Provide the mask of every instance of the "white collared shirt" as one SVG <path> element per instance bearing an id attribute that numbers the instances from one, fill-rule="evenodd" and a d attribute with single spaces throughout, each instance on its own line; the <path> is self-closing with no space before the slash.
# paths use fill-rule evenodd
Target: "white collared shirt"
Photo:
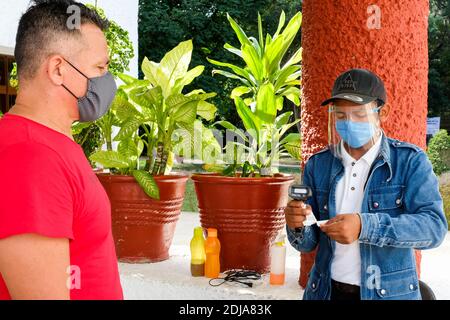
<path id="1" fill-rule="evenodd" d="M 379 153 L 381 146 L 382 134 L 376 143 L 357 161 L 347 152 L 342 143 L 340 145 L 342 157 L 342 162 L 345 169 L 345 173 L 338 183 L 336 190 L 336 215 L 345 214 L 360 213 L 364 196 L 364 188 L 372 165 Z M 337 243 L 335 248 L 334 255 L 331 266 L 331 276 L 333 280 L 344 283 L 361 286 L 361 262 L 359 242 L 358 240 L 351 244 L 345 245 Z"/>

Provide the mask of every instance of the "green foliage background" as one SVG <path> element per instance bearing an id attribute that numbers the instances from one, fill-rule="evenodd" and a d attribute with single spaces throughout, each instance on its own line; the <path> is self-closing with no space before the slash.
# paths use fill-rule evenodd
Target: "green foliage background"
<path id="1" fill-rule="evenodd" d="M 430 7 L 429 30 L 429 92 L 428 96 L 429 112 L 430 116 L 445 116 L 450 117 L 450 0 L 430 0 Z"/>
<path id="2" fill-rule="evenodd" d="M 436 175 L 440 175 L 445 172 L 450 171 L 450 137 L 446 130 L 440 130 L 430 141 L 427 152 L 430 160 L 433 166 L 434 171 Z"/>
<path id="3" fill-rule="evenodd" d="M 194 49 L 191 67 L 204 64 L 206 68 L 202 76 L 192 83 L 191 88 L 202 88 L 207 92 L 217 92 L 218 96 L 211 100 L 218 108 L 218 112 L 220 117 L 242 127 L 233 102 L 230 98 L 230 94 L 233 88 L 241 84 L 236 81 L 217 76 L 213 78 L 212 73 L 214 66 L 207 61 L 207 57 L 221 61 L 225 61 L 238 65 L 242 65 L 241 59 L 226 51 L 223 47 L 226 42 L 238 47 L 239 42 L 225 15 L 228 13 L 240 24 L 248 35 L 258 36 L 257 13 L 261 13 L 266 34 L 268 32 L 274 33 L 277 28 L 278 20 L 282 10 L 286 11 L 286 19 L 288 20 L 301 10 L 301 2 L 289 0 L 164 0 L 157 1 L 151 0 L 140 0 L 139 21 L 139 65 L 145 56 L 154 61 L 159 61 L 166 52 L 184 40 L 193 39 Z M 290 57 L 300 45 L 300 33 L 294 41 L 297 45 L 293 45 L 286 57 Z M 293 104 L 286 102 L 285 107 L 286 111 L 293 111 Z"/>

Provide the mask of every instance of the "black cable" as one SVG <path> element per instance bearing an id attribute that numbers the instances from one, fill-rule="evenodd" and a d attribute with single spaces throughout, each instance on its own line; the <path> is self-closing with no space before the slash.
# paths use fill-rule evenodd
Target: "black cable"
<path id="1" fill-rule="evenodd" d="M 225 276 L 224 278 L 219 278 L 211 279 L 209 282 L 210 285 L 214 287 L 218 287 L 226 282 L 236 282 L 245 285 L 249 287 L 253 287 L 253 283 L 252 282 L 248 282 L 246 281 L 260 280 L 261 278 L 261 274 L 255 271 L 251 270 L 238 270 L 235 269 L 224 272 Z M 219 280 L 223 281 L 217 284 L 214 284 L 211 282 Z"/>

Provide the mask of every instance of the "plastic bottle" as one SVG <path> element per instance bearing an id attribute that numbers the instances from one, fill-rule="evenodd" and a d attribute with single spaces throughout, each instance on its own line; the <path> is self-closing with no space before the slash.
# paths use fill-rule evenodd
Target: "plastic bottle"
<path id="1" fill-rule="evenodd" d="M 219 239 L 217 237 L 217 229 L 209 228 L 208 231 L 208 236 L 205 242 L 205 251 L 206 255 L 205 270 L 205 276 L 208 278 L 215 278 L 219 277 L 220 271 L 220 249 L 221 247 Z"/>
<path id="2" fill-rule="evenodd" d="M 206 257 L 205 252 L 205 241 L 203 235 L 203 227 L 196 227 L 194 230 L 194 235 L 190 243 L 191 257 L 191 275 L 195 277 L 200 277 L 204 276 L 205 264 Z"/>
<path id="3" fill-rule="evenodd" d="M 271 262 L 270 285 L 284 285 L 285 281 L 285 272 L 286 254 L 286 250 L 285 241 L 286 235 L 282 234 L 278 235 L 274 243 L 271 247 Z"/>

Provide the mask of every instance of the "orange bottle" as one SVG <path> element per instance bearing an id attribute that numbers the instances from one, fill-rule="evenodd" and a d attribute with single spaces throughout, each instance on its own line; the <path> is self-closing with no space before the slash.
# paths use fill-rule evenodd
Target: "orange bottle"
<path id="1" fill-rule="evenodd" d="M 205 268 L 205 277 L 210 278 L 218 278 L 220 273 L 220 249 L 221 247 L 219 239 L 217 237 L 217 229 L 209 228 L 207 232 L 208 236 L 205 242 L 205 251 L 206 255 Z"/>

